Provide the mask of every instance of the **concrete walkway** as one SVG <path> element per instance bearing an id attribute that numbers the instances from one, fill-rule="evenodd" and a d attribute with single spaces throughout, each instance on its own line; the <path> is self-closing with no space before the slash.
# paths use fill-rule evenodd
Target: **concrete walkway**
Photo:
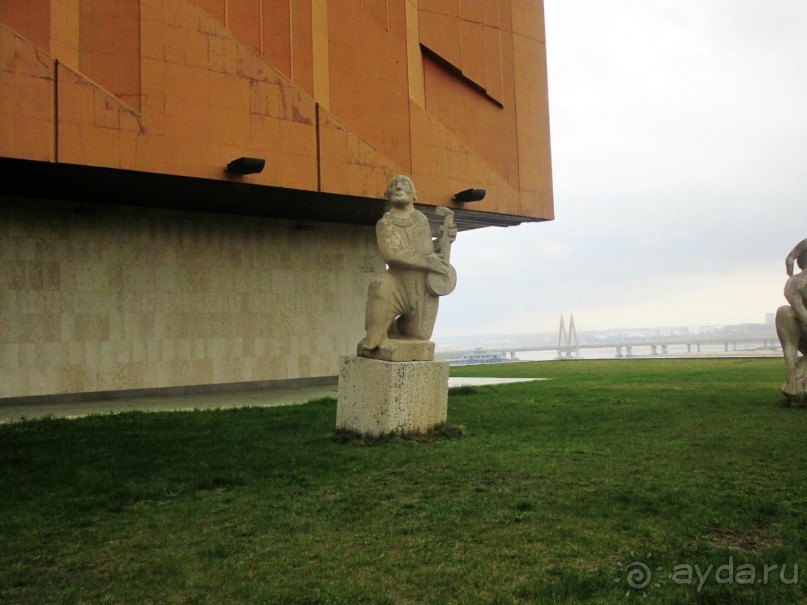
<path id="1" fill-rule="evenodd" d="M 449 388 L 460 386 L 483 386 L 503 384 L 550 380 L 546 378 L 501 378 L 479 377 L 449 377 Z"/>
<path id="2" fill-rule="evenodd" d="M 100 414 L 136 411 L 168 411 L 222 409 L 252 406 L 266 407 L 299 404 L 325 397 L 337 398 L 337 385 L 290 388 L 265 389 L 261 390 L 164 396 L 121 398 L 116 399 L 80 402 L 14 405 L 6 406 L 0 405 L 0 423 L 23 419 L 32 419 L 50 416 L 68 418 L 76 418 L 93 414 Z"/>
<path id="3" fill-rule="evenodd" d="M 326 397 L 337 398 L 338 392 L 337 385 L 288 388 L 277 388 L 249 391 L 225 392 L 168 396 L 138 397 L 82 402 L 14 405 L 5 406 L 0 403 L 0 424 L 25 419 L 33 419 L 47 417 L 75 418 L 95 414 L 117 413 L 135 411 L 169 411 L 223 409 L 242 407 L 267 407 L 299 404 Z M 472 385 L 487 385 L 529 381 L 543 379 L 529 378 L 460 378 L 451 377 L 449 381 L 449 387 Z"/>

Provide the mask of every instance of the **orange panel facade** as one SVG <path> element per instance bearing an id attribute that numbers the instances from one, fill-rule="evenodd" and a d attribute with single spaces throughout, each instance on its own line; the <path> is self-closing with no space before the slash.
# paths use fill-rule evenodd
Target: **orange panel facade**
<path id="1" fill-rule="evenodd" d="M 386 182 L 396 171 L 412 175 L 421 193 L 419 202 L 490 214 L 492 225 L 500 214 L 512 222 L 553 218 L 543 7 L 541 0 L 64 0 L 8 1 L 0 5 L 0 80 L 3 102 L 0 112 L 0 157 L 196 178 L 358 198 L 380 199 Z M 267 167 L 257 175 L 235 176 L 223 171 L 229 160 L 243 156 L 265 158 Z M 484 202 L 462 205 L 451 202 L 454 192 L 474 187 L 488 189 Z"/>

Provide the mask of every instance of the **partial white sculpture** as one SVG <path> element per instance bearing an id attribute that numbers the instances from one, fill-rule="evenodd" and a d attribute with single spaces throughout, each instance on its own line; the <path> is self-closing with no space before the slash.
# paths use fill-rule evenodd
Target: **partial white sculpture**
<path id="1" fill-rule="evenodd" d="M 413 206 L 417 196 L 413 182 L 406 176 L 396 176 L 390 181 L 385 196 L 393 207 L 377 222 L 376 231 L 379 251 L 388 267 L 385 273 L 373 279 L 368 290 L 365 323 L 366 335 L 357 348 L 357 355 L 389 361 L 425 361 L 434 359 L 434 344 L 429 341 L 435 324 L 440 296 L 449 294 L 456 286 L 456 273 L 450 263 L 450 247 L 458 232 L 453 221 L 453 211 L 438 207 L 437 212 L 445 218 L 438 238 L 433 241 L 427 217 Z"/>
<path id="2" fill-rule="evenodd" d="M 786 270 L 789 277 L 786 283 L 784 293 L 789 305 L 783 305 L 777 310 L 776 321 L 777 334 L 781 343 L 787 370 L 787 376 L 782 391 L 792 404 L 801 405 L 807 404 L 807 342 L 807 238 L 795 246 L 786 259 Z M 794 274 L 794 262 L 798 265 L 801 272 Z"/>

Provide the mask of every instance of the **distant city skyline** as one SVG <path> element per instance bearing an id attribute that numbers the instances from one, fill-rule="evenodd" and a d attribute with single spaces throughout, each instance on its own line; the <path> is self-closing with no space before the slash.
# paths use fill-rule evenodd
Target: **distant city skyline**
<path id="1" fill-rule="evenodd" d="M 807 174 L 802 165 L 807 153 L 807 36 L 807 3 L 797 0 L 764 3 L 748 0 L 683 0 L 673 3 L 642 3 L 631 0 L 545 0 L 556 221 L 504 229 L 491 228 L 459 234 L 452 257 L 459 276 L 456 293 L 442 300 L 435 336 L 553 331 L 561 314 L 574 313 L 579 331 L 660 326 L 760 323 L 783 302 L 784 260 L 791 247 L 807 235 Z"/>

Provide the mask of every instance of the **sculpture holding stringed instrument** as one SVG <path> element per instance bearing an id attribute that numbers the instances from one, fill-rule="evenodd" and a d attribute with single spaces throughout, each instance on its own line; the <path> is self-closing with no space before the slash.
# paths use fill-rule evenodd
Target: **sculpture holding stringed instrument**
<path id="1" fill-rule="evenodd" d="M 433 241 L 427 217 L 413 206 L 417 196 L 412 180 L 405 176 L 396 176 L 391 181 L 384 196 L 393 206 L 377 223 L 376 230 L 379 251 L 388 268 L 383 274 L 373 279 L 369 286 L 365 320 L 366 337 L 357 346 L 357 355 L 388 361 L 425 361 L 434 359 L 434 344 L 430 340 L 436 319 L 440 296 L 448 295 L 456 287 L 456 272 L 450 264 L 450 250 L 457 233 L 452 211 L 446 208 L 437 208 L 436 213 L 444 218 L 438 239 Z"/>

